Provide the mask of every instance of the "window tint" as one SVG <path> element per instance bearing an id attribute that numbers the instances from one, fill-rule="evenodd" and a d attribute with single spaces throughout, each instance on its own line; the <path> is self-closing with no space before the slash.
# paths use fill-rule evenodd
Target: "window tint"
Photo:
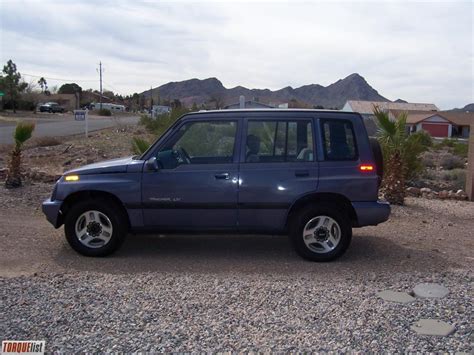
<path id="1" fill-rule="evenodd" d="M 340 120 L 324 120 L 322 123 L 323 141 L 325 160 L 353 160 L 357 159 L 357 153 L 354 133 L 352 123 L 348 121 Z"/>
<path id="2" fill-rule="evenodd" d="M 313 161 L 313 138 L 311 121 L 302 120 L 300 121 L 267 120 L 263 121 L 255 121 L 253 120 L 248 122 L 247 138 L 246 143 L 246 157 L 245 161 L 250 163 L 259 162 L 285 162 L 308 161 Z"/>
<path id="3" fill-rule="evenodd" d="M 205 164 L 228 163 L 232 163 L 237 127 L 237 122 L 233 121 L 203 121 L 201 122 L 191 122 L 184 125 L 176 132 L 160 151 L 157 157 L 163 168 L 174 168 L 181 164 Z"/>

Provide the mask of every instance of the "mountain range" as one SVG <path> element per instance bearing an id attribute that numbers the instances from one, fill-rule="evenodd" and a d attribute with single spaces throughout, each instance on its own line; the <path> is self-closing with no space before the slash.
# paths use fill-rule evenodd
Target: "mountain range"
<path id="1" fill-rule="evenodd" d="M 238 102 L 241 95 L 245 96 L 246 100 L 254 100 L 268 104 L 274 104 L 287 103 L 294 100 L 310 106 L 322 106 L 326 108 L 335 108 L 340 109 L 347 100 L 391 101 L 378 93 L 361 75 L 354 73 L 327 86 L 312 84 L 306 85 L 296 88 L 289 86 L 274 91 L 267 89 L 251 89 L 241 86 L 227 89 L 217 78 L 199 79 L 193 79 L 177 82 L 171 82 L 141 93 L 147 97 L 152 93 L 154 100 L 158 98 L 171 100 L 178 99 L 186 106 L 205 104 L 217 99 L 221 103 L 225 105 Z"/>

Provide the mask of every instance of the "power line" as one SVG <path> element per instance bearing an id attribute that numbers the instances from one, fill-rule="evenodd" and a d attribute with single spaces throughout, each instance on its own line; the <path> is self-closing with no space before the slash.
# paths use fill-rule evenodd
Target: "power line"
<path id="1" fill-rule="evenodd" d="M 100 80 L 94 79 L 70 79 L 56 78 L 43 76 L 33 75 L 34 74 L 21 73 L 21 75 L 22 75 L 39 78 L 43 77 L 44 78 L 49 80 L 53 80 L 69 82 L 97 82 Z"/>

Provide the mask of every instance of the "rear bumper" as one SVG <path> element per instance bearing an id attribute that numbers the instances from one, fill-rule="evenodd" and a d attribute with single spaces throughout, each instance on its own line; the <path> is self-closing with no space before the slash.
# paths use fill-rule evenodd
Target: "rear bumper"
<path id="1" fill-rule="evenodd" d="M 379 224 L 388 220 L 391 210 L 389 202 L 379 201 L 374 202 L 352 202 L 355 211 L 357 216 L 357 223 L 356 227 L 361 227 L 366 226 L 375 225 Z"/>
<path id="2" fill-rule="evenodd" d="M 55 228 L 59 228 L 62 224 L 61 213 L 60 209 L 62 204 L 62 201 L 58 201 L 56 200 L 52 201 L 51 199 L 48 199 L 43 202 L 42 206 L 42 210 L 45 215 L 47 219 Z"/>

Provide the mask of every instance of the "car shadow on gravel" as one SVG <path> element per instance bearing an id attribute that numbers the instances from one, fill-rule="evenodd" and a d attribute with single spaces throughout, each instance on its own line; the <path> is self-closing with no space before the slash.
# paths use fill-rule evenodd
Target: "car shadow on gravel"
<path id="1" fill-rule="evenodd" d="M 347 253 L 338 260 L 328 263 L 314 263 L 303 260 L 294 252 L 288 238 L 284 236 L 250 235 L 129 235 L 121 250 L 112 256 L 104 258 L 89 258 L 78 255 L 64 244 L 55 259 L 57 266 L 70 270 L 102 272 L 116 274 L 124 274 L 148 272 L 184 272 L 212 274 L 226 272 L 292 274 L 311 273 L 315 275 L 324 275 L 336 273 L 342 276 L 358 274 L 365 275 L 382 272 L 437 272 L 444 271 L 450 266 L 454 266 L 442 254 L 429 250 L 415 250 L 404 247 L 384 238 L 368 235 L 355 236 Z"/>

